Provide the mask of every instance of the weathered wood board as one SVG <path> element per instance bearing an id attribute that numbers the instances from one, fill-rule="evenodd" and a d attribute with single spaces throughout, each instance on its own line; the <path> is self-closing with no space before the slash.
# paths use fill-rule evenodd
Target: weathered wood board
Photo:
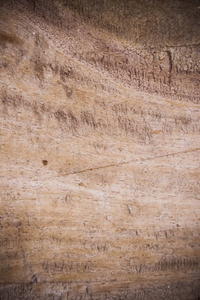
<path id="1" fill-rule="evenodd" d="M 199 37 L 196 23 L 199 15 L 196 1 L 192 1 L 190 9 L 184 1 L 153 1 L 122 1 L 123 15 L 119 13 L 117 6 L 110 1 L 110 11 L 106 2 L 94 1 L 94 7 L 87 1 L 71 1 L 10 1 L 1 1 L 0 14 L 0 155 L 1 162 L 0 183 L 0 299 L 138 299 L 174 299 L 197 300 L 200 296 L 200 236 L 199 232 L 200 204 L 199 69 Z M 150 4 L 152 14 L 146 16 L 146 2 Z M 126 10 L 132 25 L 126 36 L 124 28 L 129 28 Z M 135 15 L 130 14 L 133 5 Z"/>

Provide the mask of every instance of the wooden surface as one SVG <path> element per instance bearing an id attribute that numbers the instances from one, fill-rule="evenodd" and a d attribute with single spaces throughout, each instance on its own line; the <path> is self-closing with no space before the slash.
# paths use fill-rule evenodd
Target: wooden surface
<path id="1" fill-rule="evenodd" d="M 0 12 L 0 51 L 1 55 L 0 96 L 0 154 L 1 164 L 0 183 L 0 299 L 81 299 L 174 299 L 197 300 L 200 295 L 199 287 L 200 245 L 199 225 L 200 215 L 200 187 L 199 88 L 198 41 L 197 29 L 194 25 L 194 17 L 199 15 L 195 0 L 185 16 L 179 1 L 175 1 L 175 7 L 179 11 L 179 24 L 187 23 L 194 32 L 189 36 L 183 31 L 181 37 L 172 21 L 173 42 L 177 45 L 170 46 L 167 33 L 171 30 L 166 27 L 162 42 L 158 42 L 164 26 L 158 27 L 158 35 L 154 42 L 149 32 L 149 43 L 144 44 L 142 37 L 143 28 L 139 20 L 133 29 L 138 39 L 118 34 L 105 26 L 106 10 L 102 14 L 102 25 L 94 13 L 90 22 L 76 7 L 71 8 L 67 0 L 65 6 L 58 1 L 50 2 L 2 1 Z M 158 22 L 165 14 L 158 5 Z M 168 1 L 167 11 L 173 5 Z M 149 24 L 153 25 L 156 19 L 152 18 Z"/>

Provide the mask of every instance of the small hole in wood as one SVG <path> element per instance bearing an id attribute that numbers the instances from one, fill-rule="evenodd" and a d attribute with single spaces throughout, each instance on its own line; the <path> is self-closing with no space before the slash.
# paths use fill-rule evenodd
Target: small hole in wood
<path id="1" fill-rule="evenodd" d="M 48 162 L 47 160 L 42 160 L 43 165 L 45 166 L 49 163 Z"/>

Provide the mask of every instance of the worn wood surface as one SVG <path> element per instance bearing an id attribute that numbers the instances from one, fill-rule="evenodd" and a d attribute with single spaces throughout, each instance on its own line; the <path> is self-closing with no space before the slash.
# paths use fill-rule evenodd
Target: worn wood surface
<path id="1" fill-rule="evenodd" d="M 200 163 L 199 112 L 199 9 L 196 1 L 161 1 L 123 1 L 119 3 L 94 1 L 93 5 L 88 1 L 1 1 L 0 14 L 0 123 L 0 157 L 1 161 L 0 186 L 0 300 L 27 299 L 146 299 L 174 299 L 197 300 L 200 296 L 200 238 L 199 231 L 200 209 L 199 167 Z"/>

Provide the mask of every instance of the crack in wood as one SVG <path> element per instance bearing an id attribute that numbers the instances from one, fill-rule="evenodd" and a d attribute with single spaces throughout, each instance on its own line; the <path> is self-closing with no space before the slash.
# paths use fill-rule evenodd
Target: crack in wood
<path id="1" fill-rule="evenodd" d="M 122 166 L 123 165 L 129 164 L 135 162 L 146 161 L 155 159 L 159 158 L 168 157 L 181 154 L 189 153 L 197 151 L 200 151 L 200 148 L 197 148 L 193 149 L 184 151 L 176 152 L 163 155 L 159 155 L 157 156 L 144 158 L 131 160 L 129 161 L 122 162 L 108 165 L 106 165 L 98 167 L 90 168 L 77 171 L 76 171 L 69 173 L 62 174 L 62 175 L 67 176 L 71 175 L 84 173 L 86 172 L 93 171 L 106 168 Z"/>

